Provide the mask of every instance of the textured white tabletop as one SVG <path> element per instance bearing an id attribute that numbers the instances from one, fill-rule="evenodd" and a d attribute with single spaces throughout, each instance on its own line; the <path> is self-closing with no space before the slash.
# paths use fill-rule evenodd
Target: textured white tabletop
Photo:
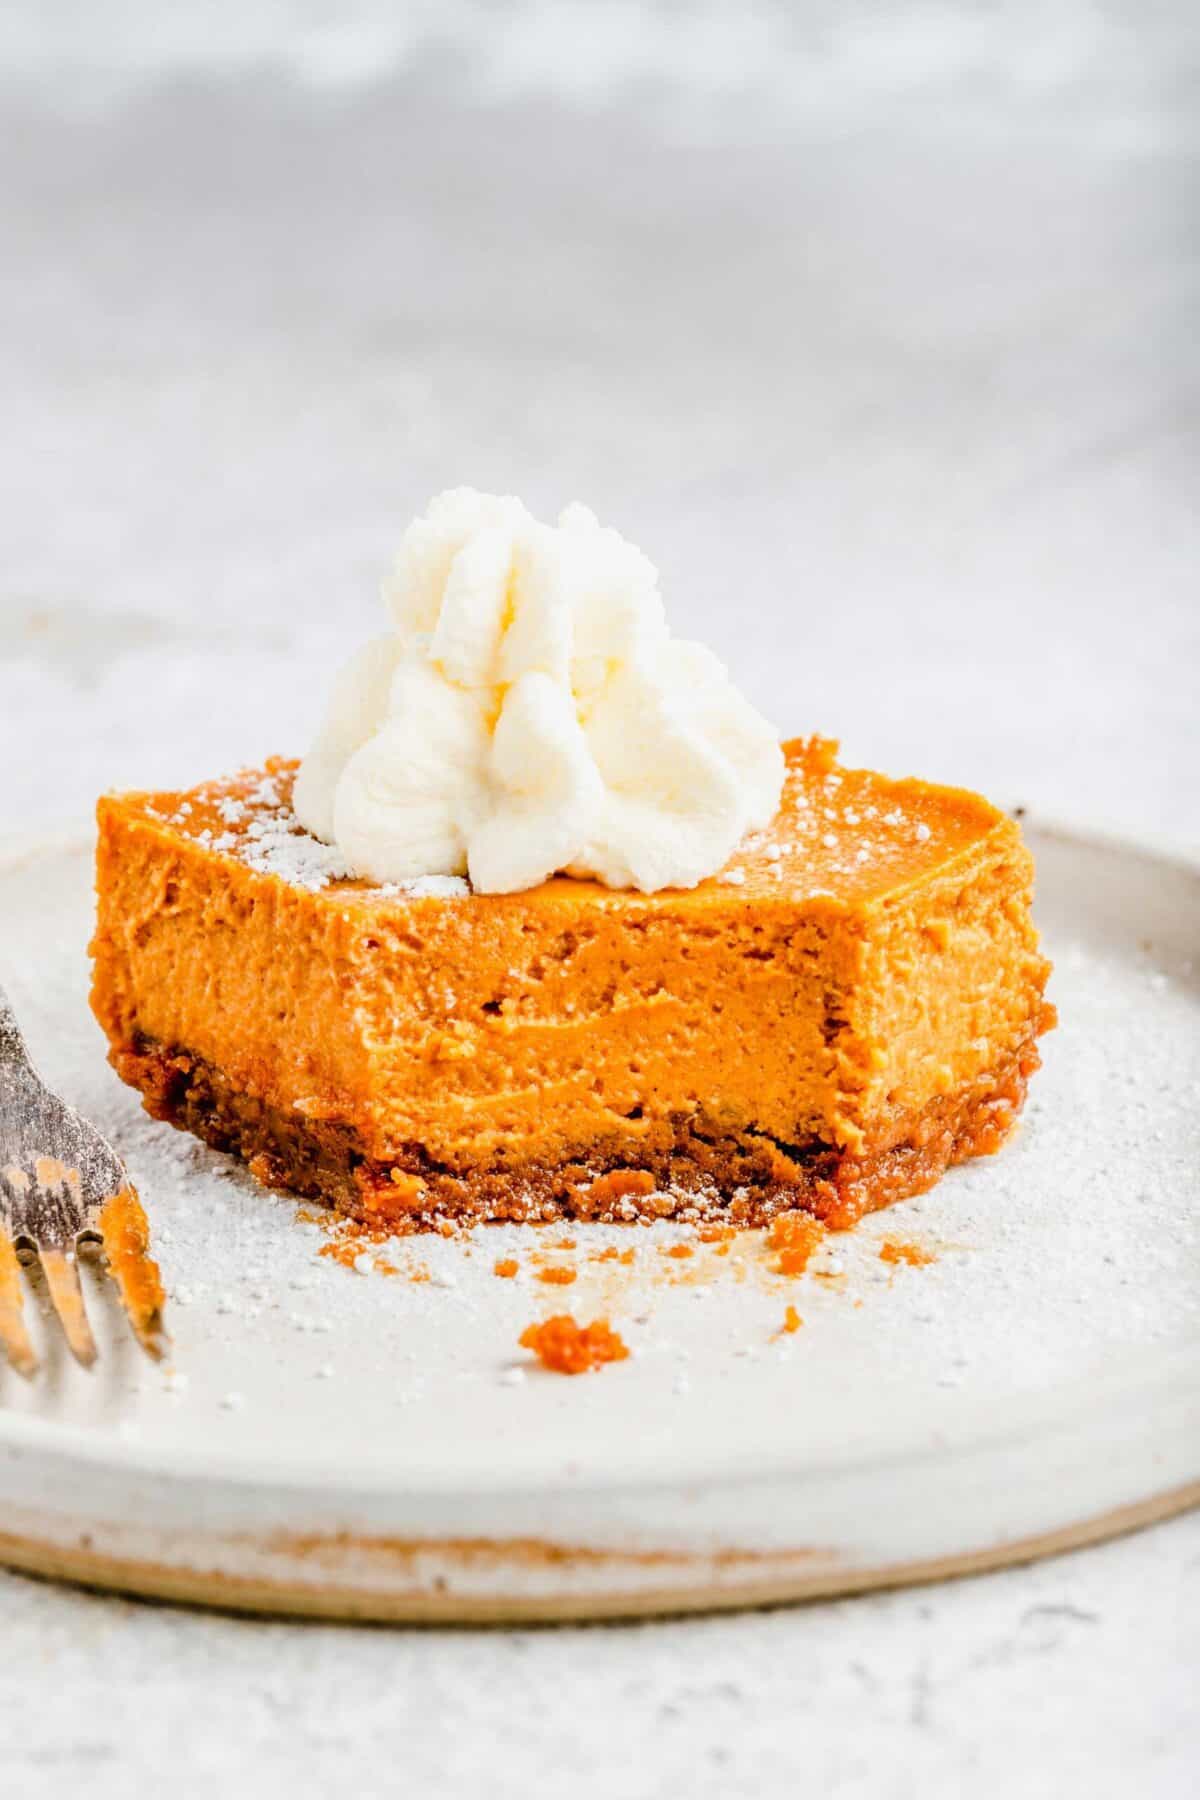
<path id="1" fill-rule="evenodd" d="M 0 20 L 0 115 L 5 151 L 0 560 L 0 837 L 78 824 L 101 786 L 181 782 L 306 742 L 333 660 L 373 625 L 378 579 L 407 519 L 439 487 L 464 482 L 519 492 L 541 510 L 581 497 L 658 560 L 673 621 L 716 647 L 781 728 L 840 735 L 848 759 L 962 781 L 1043 812 L 1200 847 L 1197 294 L 1200 43 L 1190 8 L 1016 4 L 1001 10 L 850 6 L 510 7 L 484 17 L 465 0 L 434 9 L 246 3 L 222 27 L 141 4 L 34 6 Z M 568 1781 L 574 1793 L 948 1795 L 1192 1794 L 1200 1768 L 1200 1516 L 1108 1546 L 989 1579 L 763 1615 L 626 1628 L 474 1633 L 330 1629 L 230 1620 L 71 1593 L 0 1575 L 0 1792 L 116 1796 L 170 1769 L 172 1793 L 520 1794 Z"/>

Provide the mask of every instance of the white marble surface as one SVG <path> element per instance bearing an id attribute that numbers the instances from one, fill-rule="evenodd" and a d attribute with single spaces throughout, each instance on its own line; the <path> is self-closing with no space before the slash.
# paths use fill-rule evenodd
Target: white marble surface
<path id="1" fill-rule="evenodd" d="M 180 781 L 304 742 L 333 657 L 374 618 L 376 580 L 406 518 L 436 488 L 459 480 L 519 490 L 541 508 L 584 497 L 657 557 L 674 619 L 722 649 L 745 687 L 789 729 L 838 733 L 850 758 L 962 780 L 1052 813 L 1199 846 L 1197 480 L 1198 30 L 1184 6 L 961 7 L 514 7 L 246 4 L 219 31 L 192 9 L 29 3 L 0 21 L 0 118 L 6 150 L 0 352 L 6 423 L 0 453 L 0 836 L 80 820 L 100 785 Z M 397 1633 L 229 1621 L 71 1593 L 0 1575 L 0 1792 L 116 1796 L 171 1768 L 173 1792 L 521 1793 L 568 1780 L 576 1793 L 936 1795 L 1194 1793 L 1200 1761 L 1200 1519 L 1191 1517 L 1098 1550 L 970 1583 L 732 1620 L 540 1633 Z"/>

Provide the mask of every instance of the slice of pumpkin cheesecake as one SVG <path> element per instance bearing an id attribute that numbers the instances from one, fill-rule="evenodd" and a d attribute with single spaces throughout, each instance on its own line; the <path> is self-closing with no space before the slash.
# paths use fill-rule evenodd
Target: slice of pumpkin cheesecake
<path id="1" fill-rule="evenodd" d="M 996 1150 L 1014 1127 L 1052 1010 L 1042 997 L 1049 970 L 1030 917 L 1033 865 L 1014 822 L 976 794 L 839 767 L 826 739 L 788 743 L 782 800 L 771 827 L 748 836 L 721 872 L 691 888 L 642 893 L 560 876 L 520 893 L 474 893 L 466 879 L 441 876 L 387 884 L 352 878 L 336 852 L 304 831 L 291 806 L 296 763 L 281 761 L 183 793 L 110 795 L 100 801 L 92 1004 L 119 1075 L 141 1091 L 149 1112 L 244 1160 L 260 1181 L 324 1201 L 350 1214 L 424 1226 L 439 1220 L 715 1218 L 748 1225 L 800 1206 L 836 1225 L 933 1185 L 951 1164 Z"/>

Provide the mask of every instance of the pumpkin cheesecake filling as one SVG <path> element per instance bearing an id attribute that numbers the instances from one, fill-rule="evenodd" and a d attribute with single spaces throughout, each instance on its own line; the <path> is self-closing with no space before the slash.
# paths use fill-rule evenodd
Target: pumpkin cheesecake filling
<path id="1" fill-rule="evenodd" d="M 142 1092 L 149 1111 L 244 1159 L 260 1180 L 320 1199 L 349 1213 L 418 1226 L 440 1219 L 695 1217 L 754 1223 L 800 1205 L 836 1225 L 929 1186 L 953 1163 L 995 1150 L 1013 1128 L 1051 1011 L 1042 998 L 1048 971 L 1029 915 L 1033 866 L 1014 823 L 975 794 L 838 767 L 825 740 L 787 744 L 782 798 L 773 823 L 746 835 L 722 870 L 691 888 L 642 893 L 560 875 L 520 893 L 480 893 L 450 876 L 387 883 L 356 877 L 300 825 L 291 805 L 296 764 L 281 762 L 182 794 L 110 796 L 100 801 L 93 1003 L 119 1074 Z"/>

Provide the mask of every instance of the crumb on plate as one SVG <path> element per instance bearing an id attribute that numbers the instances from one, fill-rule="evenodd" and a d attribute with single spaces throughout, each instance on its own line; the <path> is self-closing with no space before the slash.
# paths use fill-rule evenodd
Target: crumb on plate
<path id="1" fill-rule="evenodd" d="M 801 1275 L 825 1236 L 825 1227 L 814 1216 L 799 1210 L 794 1210 L 778 1214 L 770 1227 L 767 1241 L 770 1249 L 778 1253 L 777 1272 L 787 1275 Z"/>
<path id="2" fill-rule="evenodd" d="M 556 1315 L 527 1327 L 518 1340 L 522 1346 L 533 1351 L 546 1369 L 562 1374 L 573 1375 L 591 1371 L 607 1363 L 625 1360 L 630 1353 L 620 1336 L 612 1330 L 606 1320 L 598 1320 L 581 1327 L 571 1315 Z"/>
<path id="3" fill-rule="evenodd" d="M 925 1266 L 937 1260 L 934 1253 L 924 1249 L 918 1244 L 889 1238 L 884 1241 L 879 1250 L 880 1260 L 892 1265 L 903 1264 L 914 1267 Z"/>

